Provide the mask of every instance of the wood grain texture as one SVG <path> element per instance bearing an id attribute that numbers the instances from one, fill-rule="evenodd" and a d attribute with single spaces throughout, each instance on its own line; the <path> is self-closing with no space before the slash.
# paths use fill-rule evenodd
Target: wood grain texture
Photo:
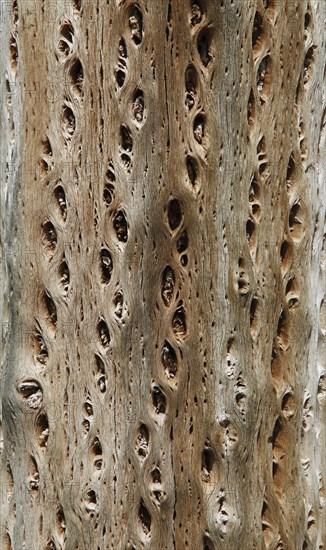
<path id="1" fill-rule="evenodd" d="M 325 3 L 317 0 L 152 0 L 55 0 L 13 0 L 1 3 L 1 303 L 2 328 L 1 375 L 3 445 L 1 451 L 1 550 L 85 549 L 158 550 L 322 550 L 325 546 L 325 360 L 326 316 L 325 297 Z"/>

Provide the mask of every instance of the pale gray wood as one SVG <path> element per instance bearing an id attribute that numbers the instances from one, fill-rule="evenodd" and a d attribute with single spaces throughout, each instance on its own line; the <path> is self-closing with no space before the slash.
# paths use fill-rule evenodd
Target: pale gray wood
<path id="1" fill-rule="evenodd" d="M 3 443 L 1 449 L 1 550 L 85 549 L 294 550 L 324 548 L 325 533 L 325 239 L 325 2 L 316 0 L 197 0 L 110 1 L 62 0 L 51 1 L 19 0 L 1 3 L 1 311 L 2 323 L 1 378 Z"/>

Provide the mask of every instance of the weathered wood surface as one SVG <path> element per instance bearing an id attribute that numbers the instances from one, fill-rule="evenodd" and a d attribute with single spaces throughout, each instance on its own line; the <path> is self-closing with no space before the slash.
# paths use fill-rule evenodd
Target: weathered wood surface
<path id="1" fill-rule="evenodd" d="M 326 334 L 325 291 L 325 3 L 321 0 L 154 0 L 150 1 L 3 0 L 1 4 L 1 220 L 2 407 L 1 550 L 85 549 L 296 550 L 325 548 L 325 340 Z"/>

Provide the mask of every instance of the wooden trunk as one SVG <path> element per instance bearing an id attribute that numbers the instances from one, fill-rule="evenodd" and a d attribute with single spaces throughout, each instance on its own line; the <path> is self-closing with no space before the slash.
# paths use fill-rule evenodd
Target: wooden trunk
<path id="1" fill-rule="evenodd" d="M 313 550 L 326 548 L 325 428 L 326 412 L 325 361 L 326 320 L 325 289 L 325 32 L 326 2 L 320 0 L 106 0 L 3 0 L 1 4 L 1 316 L 2 320 L 1 381 L 2 403 L 1 550 L 142 550 Z"/>

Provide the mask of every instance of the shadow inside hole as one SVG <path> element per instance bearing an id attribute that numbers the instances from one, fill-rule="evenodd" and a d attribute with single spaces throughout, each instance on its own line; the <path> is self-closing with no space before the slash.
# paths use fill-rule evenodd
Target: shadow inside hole
<path id="1" fill-rule="evenodd" d="M 82 91 L 83 82 L 84 78 L 84 74 L 83 67 L 80 60 L 76 59 L 72 64 L 69 72 L 74 91 L 76 91 L 78 95 L 80 95 Z"/>
<path id="2" fill-rule="evenodd" d="M 185 336 L 187 331 L 185 310 L 183 304 L 179 302 L 178 306 L 174 314 L 172 321 L 172 329 L 174 333 L 177 337 L 183 337 Z"/>
<path id="3" fill-rule="evenodd" d="M 162 274 L 162 281 L 161 286 L 162 284 L 161 292 L 162 298 L 166 306 L 169 306 L 173 295 L 175 282 L 175 276 L 173 271 L 171 267 L 167 265 Z"/>
<path id="4" fill-rule="evenodd" d="M 126 243 L 128 239 L 128 227 L 126 219 L 124 212 L 120 210 L 116 214 L 113 221 L 113 225 L 116 233 L 116 235 L 119 241 Z"/>
<path id="5" fill-rule="evenodd" d="M 212 56 L 210 51 L 212 36 L 211 31 L 206 28 L 202 30 L 199 34 L 197 42 L 197 47 L 198 51 L 201 61 L 204 66 L 206 68 L 212 59 Z"/>
<path id="6" fill-rule="evenodd" d="M 194 121 L 193 128 L 194 136 L 196 140 L 199 144 L 202 144 L 203 142 L 205 131 L 205 118 L 202 114 L 198 114 L 200 115 L 197 115 Z"/>
<path id="7" fill-rule="evenodd" d="M 186 101 L 186 104 L 190 110 L 192 108 L 195 102 L 195 98 L 197 94 L 198 84 L 198 76 L 195 68 L 192 64 L 187 67 L 185 74 Z"/>
<path id="8" fill-rule="evenodd" d="M 152 402 L 155 409 L 156 414 L 165 414 L 166 412 L 167 405 L 166 398 L 164 394 L 160 388 L 156 385 L 154 385 L 152 389 Z"/>
<path id="9" fill-rule="evenodd" d="M 186 161 L 186 166 L 189 179 L 192 185 L 194 186 L 197 184 L 198 180 L 198 166 L 197 162 L 193 157 L 189 156 L 187 156 Z"/>
<path id="10" fill-rule="evenodd" d="M 144 108 L 145 110 L 144 101 L 144 95 L 142 90 L 138 89 L 134 92 L 133 98 L 132 109 L 133 115 L 135 119 L 139 124 L 143 121 L 144 117 Z"/>
<path id="11" fill-rule="evenodd" d="M 166 340 L 164 343 L 162 350 L 162 363 L 166 374 L 168 378 L 173 378 L 176 376 L 178 369 L 178 365 L 176 353 L 169 342 Z"/>
<path id="12" fill-rule="evenodd" d="M 174 199 L 169 202 L 167 211 L 168 215 L 168 220 L 171 231 L 177 229 L 180 225 L 182 221 L 182 211 L 180 201 L 176 200 L 178 199 Z"/>
<path id="13" fill-rule="evenodd" d="M 147 535 L 150 533 L 151 529 L 151 517 L 143 501 L 144 500 L 141 500 L 138 513 L 142 528 L 145 534 Z"/>
<path id="14" fill-rule="evenodd" d="M 255 15 L 253 26 L 252 37 L 252 46 L 254 49 L 258 47 L 259 47 L 260 43 L 261 43 L 261 39 L 263 32 L 263 19 L 260 13 L 257 11 Z"/>
<path id="15" fill-rule="evenodd" d="M 65 192 L 62 186 L 58 185 L 54 190 L 54 196 L 56 200 L 62 217 L 64 221 L 65 221 L 67 213 L 67 208 Z"/>
<path id="16" fill-rule="evenodd" d="M 142 14 L 138 6 L 134 6 L 131 10 L 130 12 L 129 19 L 129 26 L 131 33 L 131 37 L 133 41 L 137 46 L 141 44 L 143 35 L 143 19 Z"/>

